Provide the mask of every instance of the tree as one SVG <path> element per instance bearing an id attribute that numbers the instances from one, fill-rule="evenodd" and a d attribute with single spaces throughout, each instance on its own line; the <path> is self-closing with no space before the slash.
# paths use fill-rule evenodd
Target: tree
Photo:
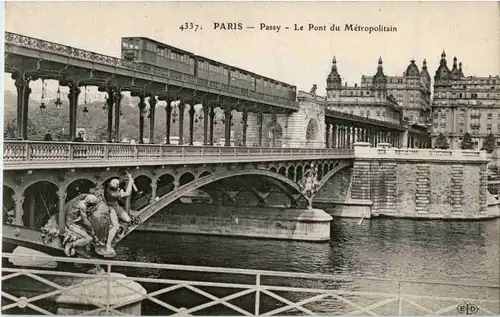
<path id="1" fill-rule="evenodd" d="M 497 141 L 493 134 L 491 132 L 484 140 L 482 149 L 486 150 L 488 152 L 486 153 L 491 153 L 495 150 L 497 146 L 496 145 Z"/>
<path id="2" fill-rule="evenodd" d="M 448 149 L 449 147 L 449 145 L 446 137 L 441 133 L 437 136 L 434 146 L 434 148 L 441 149 Z"/>
<path id="3" fill-rule="evenodd" d="M 463 137 L 463 139 L 461 143 L 460 148 L 464 150 L 470 150 L 474 149 L 475 146 L 471 136 L 469 133 L 465 133 Z"/>

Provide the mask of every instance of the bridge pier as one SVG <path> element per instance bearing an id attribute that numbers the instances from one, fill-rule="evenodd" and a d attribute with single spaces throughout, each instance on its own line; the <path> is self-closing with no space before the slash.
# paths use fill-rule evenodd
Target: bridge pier
<path id="1" fill-rule="evenodd" d="M 333 218 L 321 209 L 308 209 L 268 207 L 259 205 L 251 207 L 188 203 L 175 203 L 160 211 L 136 229 L 143 231 L 215 235 L 292 240 L 300 241 L 321 242 L 330 241 L 330 226 Z"/>
<path id="2" fill-rule="evenodd" d="M 483 219 L 493 217 L 487 211 L 487 188 L 486 165 L 488 161 L 484 151 L 470 151 L 411 149 L 396 149 L 388 147 L 384 144 L 378 148 L 371 148 L 368 143 L 356 143 L 355 148 L 355 159 L 348 203 L 354 200 L 371 202 L 371 216 L 388 216 L 393 217 L 455 219 Z M 359 210 L 359 214 L 367 213 L 364 206 L 356 206 Z"/>

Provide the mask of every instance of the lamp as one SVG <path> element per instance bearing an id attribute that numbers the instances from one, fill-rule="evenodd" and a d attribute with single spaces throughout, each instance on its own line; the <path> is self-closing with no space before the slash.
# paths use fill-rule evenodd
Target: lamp
<path id="1" fill-rule="evenodd" d="M 85 86 L 84 101 L 84 106 L 83 111 L 84 115 L 88 114 L 89 111 L 87 105 L 87 86 Z"/>
<path id="2" fill-rule="evenodd" d="M 106 114 L 108 110 L 107 101 L 109 97 L 109 96 L 108 94 L 105 98 L 104 103 L 102 109 L 103 109 L 103 113 L 105 113 Z"/>
<path id="3" fill-rule="evenodd" d="M 59 110 L 61 107 L 62 103 L 60 95 L 60 88 L 58 85 L 57 96 L 57 97 L 54 103 L 55 105 L 57 110 Z"/>
<path id="4" fill-rule="evenodd" d="M 177 116 L 178 116 L 177 112 L 177 108 L 174 106 L 173 105 L 172 119 L 173 123 L 176 123 Z"/>
<path id="5" fill-rule="evenodd" d="M 45 103 L 45 95 L 44 97 L 45 91 L 45 83 L 43 78 L 42 80 L 42 89 L 41 98 L 41 102 L 39 107 L 41 112 L 43 113 L 46 108 Z"/>

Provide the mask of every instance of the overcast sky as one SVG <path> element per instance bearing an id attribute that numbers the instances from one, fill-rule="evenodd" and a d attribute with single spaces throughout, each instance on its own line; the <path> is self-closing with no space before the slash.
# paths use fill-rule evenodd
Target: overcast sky
<path id="1" fill-rule="evenodd" d="M 336 56 L 340 75 L 351 84 L 360 81 L 361 74 L 372 75 L 376 72 L 378 56 L 383 58 L 385 75 L 401 75 L 413 57 L 420 68 L 425 57 L 430 73 L 433 77 L 442 51 L 446 51 L 450 68 L 453 56 L 462 61 L 465 75 L 479 75 L 484 76 L 500 74 L 500 5 L 496 2 L 381 2 L 377 3 L 275 2 L 260 2 L 246 3 L 238 2 L 68 2 L 8 2 L 6 6 L 6 30 L 26 35 L 118 57 L 120 56 L 120 40 L 122 36 L 144 36 L 223 62 L 296 85 L 300 90 L 309 90 L 313 84 L 318 84 L 318 93 L 324 94 L 326 76 L 330 72 L 332 56 Z M 382 33 L 344 32 L 345 23 L 367 26 L 376 25 L 396 26 L 399 31 Z M 341 32 L 330 32 L 292 31 L 295 23 L 306 26 L 311 23 L 330 26 L 334 24 L 340 26 Z M 215 22 L 238 22 L 257 28 L 238 31 L 213 29 Z M 193 22 L 204 28 L 196 32 L 178 30 L 183 22 Z M 260 23 L 281 26 L 280 32 L 259 30 Z M 15 89 L 9 76 L 5 76 L 5 89 Z M 287 25 L 291 30 L 284 30 Z"/>

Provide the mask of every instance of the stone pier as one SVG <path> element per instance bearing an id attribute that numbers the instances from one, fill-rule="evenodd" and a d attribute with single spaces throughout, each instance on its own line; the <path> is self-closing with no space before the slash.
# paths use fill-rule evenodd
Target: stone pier
<path id="1" fill-rule="evenodd" d="M 137 230 L 165 232 L 234 236 L 307 241 L 330 241 L 330 225 L 333 218 L 321 209 L 302 209 L 267 207 L 257 207 L 227 206 L 211 204 L 181 203 L 174 203 L 157 213 L 150 219 L 141 225 Z"/>
<path id="2" fill-rule="evenodd" d="M 403 149 L 392 148 L 387 144 L 379 144 L 378 148 L 373 148 L 367 143 L 355 143 L 355 160 L 351 182 L 351 189 L 345 203 L 353 213 L 362 216 L 370 204 L 370 216 L 383 216 L 417 218 L 466 219 L 481 219 L 495 217 L 494 213 L 488 211 L 487 194 L 487 181 L 486 168 L 488 161 L 485 151 L 463 150 Z M 359 202 L 358 207 L 354 202 Z"/>

